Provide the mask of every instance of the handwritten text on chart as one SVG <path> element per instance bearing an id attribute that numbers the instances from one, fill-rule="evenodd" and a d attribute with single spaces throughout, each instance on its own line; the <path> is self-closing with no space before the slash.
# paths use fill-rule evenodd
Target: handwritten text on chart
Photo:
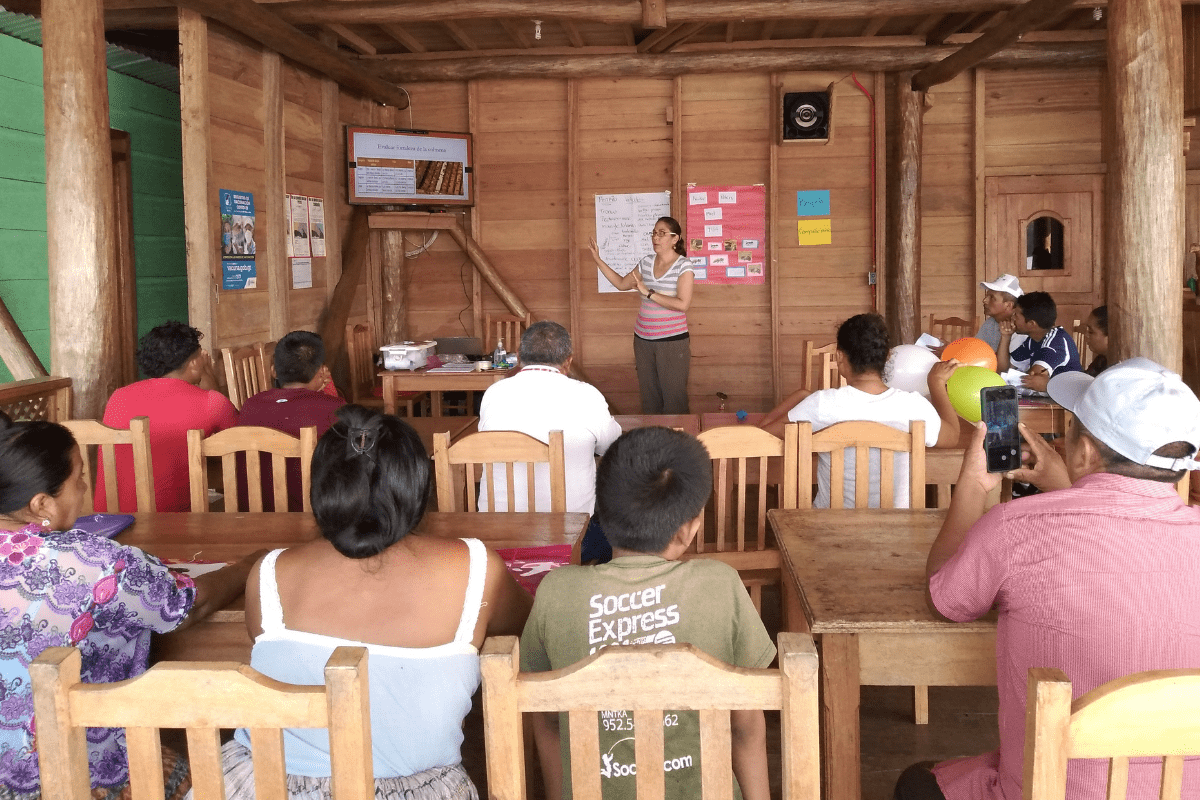
<path id="1" fill-rule="evenodd" d="M 831 219 L 800 219 L 798 223 L 798 244 L 803 245 L 826 245 L 832 243 Z"/>
<path id="2" fill-rule="evenodd" d="M 826 190 L 797 191 L 797 216 L 827 216 L 831 214 L 830 205 L 830 192 Z"/>
<path id="3" fill-rule="evenodd" d="M 642 257 L 652 252 L 652 244 L 650 233 L 659 217 L 670 215 L 670 197 L 668 192 L 646 193 L 595 196 L 596 237 L 601 257 L 614 271 L 623 276 L 631 272 Z M 598 292 L 616 292 L 616 288 L 597 270 Z"/>

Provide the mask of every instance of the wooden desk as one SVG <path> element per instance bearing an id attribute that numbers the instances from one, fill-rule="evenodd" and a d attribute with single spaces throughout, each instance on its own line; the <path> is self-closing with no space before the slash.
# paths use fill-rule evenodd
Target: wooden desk
<path id="1" fill-rule="evenodd" d="M 1019 420 L 1035 433 L 1051 435 L 1057 437 L 1066 435 L 1067 410 L 1048 399 L 1037 399 L 1025 398 L 1019 400 Z M 960 417 L 960 435 L 957 447 L 962 448 L 969 443 L 974 431 L 974 424 Z"/>
<path id="2" fill-rule="evenodd" d="M 739 426 L 757 427 L 762 420 L 766 416 L 766 412 L 755 412 L 747 413 L 744 419 L 739 419 L 736 412 L 708 412 L 700 415 L 700 424 L 701 430 L 709 430 L 716 427 Z"/>
<path id="3" fill-rule="evenodd" d="M 441 393 L 445 391 L 484 391 L 491 385 L 515 372 L 511 370 L 490 370 L 478 372 L 430 372 L 424 369 L 415 371 L 401 370 L 382 370 L 377 373 L 382 381 L 382 392 L 384 400 L 384 413 L 396 414 L 396 393 L 403 391 L 429 392 L 431 396 L 431 412 L 434 417 L 442 417 L 442 402 Z"/>
<path id="4" fill-rule="evenodd" d="M 163 513 L 135 513 L 135 523 L 116 538 L 120 543 L 132 545 L 161 558 L 184 561 L 234 561 L 259 550 L 291 547 L 317 538 L 319 534 L 314 518 L 308 513 Z M 427 512 L 415 534 L 451 538 L 467 536 L 480 539 L 493 549 L 566 544 L 575 545 L 585 532 L 590 516 L 585 513 L 473 513 Z M 159 660 L 231 660 L 248 663 L 252 643 L 245 629 L 244 602 L 240 596 L 234 603 L 184 632 L 153 637 L 153 658 Z"/>
<path id="5" fill-rule="evenodd" d="M 699 416 L 694 414 L 662 415 L 615 415 L 614 419 L 619 423 L 623 432 L 642 427 L 655 426 L 661 426 L 681 429 L 693 435 L 697 435 L 701 431 Z"/>
<path id="6" fill-rule="evenodd" d="M 821 726 L 824 800 L 857 800 L 861 797 L 859 713 L 860 685 L 995 685 L 995 617 L 969 623 L 950 623 L 934 618 L 925 601 L 925 562 L 946 512 L 934 510 L 784 510 L 768 510 L 768 518 L 782 553 L 785 630 L 812 632 L 821 647 L 820 670 L 823 697 Z"/>
<path id="7" fill-rule="evenodd" d="M 433 416 L 431 417 L 406 417 L 402 420 L 414 429 L 420 437 L 428 453 L 432 456 L 434 433 L 443 432 L 449 433 L 452 442 L 464 435 L 477 431 L 478 417 L 474 416 L 455 416 L 449 417 Z"/>

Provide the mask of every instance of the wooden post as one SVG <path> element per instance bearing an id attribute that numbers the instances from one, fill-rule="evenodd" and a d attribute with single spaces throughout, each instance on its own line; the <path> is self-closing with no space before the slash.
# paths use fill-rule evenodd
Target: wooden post
<path id="1" fill-rule="evenodd" d="M 284 94 L 281 56 L 274 51 L 264 50 L 262 54 L 263 92 L 264 166 L 265 189 L 263 203 L 264 214 L 259 219 L 259 225 L 266 233 L 257 237 L 257 273 L 266 278 L 268 294 L 268 322 L 270 338 L 276 341 L 291 330 L 289 315 L 290 266 L 287 257 L 287 239 L 291 234 L 286 225 L 285 167 Z"/>
<path id="2" fill-rule="evenodd" d="M 895 91 L 895 126 L 889 164 L 888 197 L 888 263 L 886 311 L 889 331 L 893 344 L 912 343 L 920 334 L 921 199 L 920 195 L 923 94 L 910 89 L 913 73 L 905 72 L 898 75 Z"/>
<path id="3" fill-rule="evenodd" d="M 342 193 L 340 181 L 346 165 L 341 156 L 344 148 L 344 137 L 339 118 L 339 89 L 336 81 L 326 78 L 321 81 L 322 121 L 322 163 L 325 205 L 326 271 L 327 293 L 331 301 L 341 270 L 341 243 L 338 215 L 335 209 Z M 322 35 L 322 42 L 328 46 L 336 47 L 336 35 L 326 30 Z"/>
<path id="4" fill-rule="evenodd" d="M 48 375 L 40 360 L 19 328 L 4 302 L 0 298 L 0 358 L 8 369 L 14 380 L 18 381 L 44 377 Z"/>
<path id="5" fill-rule="evenodd" d="M 102 0 L 45 0 L 42 5 L 49 300 L 52 372 L 73 378 L 77 413 L 84 417 L 100 417 L 111 392 L 119 387 L 120 360 L 117 318 L 118 284 L 113 268 L 116 240 Z"/>
<path id="6" fill-rule="evenodd" d="M 188 323 L 203 333 L 208 347 L 214 348 L 213 323 L 216 288 L 220 273 L 218 260 L 220 239 L 219 216 L 215 211 L 217 200 L 215 192 L 210 196 L 212 166 L 209 147 L 210 127 L 208 88 L 208 22 L 196 12 L 180 8 L 179 13 L 180 86 L 183 190 L 188 286 Z"/>
<path id="7" fill-rule="evenodd" d="M 1112 0 L 1108 12 L 1108 78 L 1111 143 L 1109 150 L 1105 261 L 1110 312 L 1113 362 L 1135 356 L 1145 356 L 1177 372 L 1182 367 L 1182 314 L 1179 265 L 1185 251 L 1183 229 L 1184 172 L 1182 146 L 1182 18 L 1179 0 Z"/>
<path id="8" fill-rule="evenodd" d="M 407 282 L 403 230 L 391 229 L 379 231 L 380 257 L 382 277 L 382 322 L 379 342 L 386 344 L 406 341 L 405 329 L 407 314 L 407 298 L 405 287 Z"/>

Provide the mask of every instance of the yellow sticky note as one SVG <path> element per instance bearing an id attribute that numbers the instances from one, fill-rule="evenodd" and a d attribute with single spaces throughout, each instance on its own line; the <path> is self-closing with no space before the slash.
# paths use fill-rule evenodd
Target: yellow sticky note
<path id="1" fill-rule="evenodd" d="M 831 219 L 800 219 L 798 223 L 798 244 L 803 245 L 824 245 L 832 243 L 831 228 Z"/>

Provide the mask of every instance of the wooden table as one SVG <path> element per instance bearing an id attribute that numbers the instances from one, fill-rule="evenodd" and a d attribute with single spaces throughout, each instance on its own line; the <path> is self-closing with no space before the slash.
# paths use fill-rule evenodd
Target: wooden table
<path id="1" fill-rule="evenodd" d="M 515 370 L 491 370 L 475 372 L 432 372 L 423 369 L 414 371 L 402 370 L 382 370 L 377 373 L 382 381 L 382 392 L 384 400 L 384 413 L 396 414 L 396 396 L 398 392 L 405 391 L 429 392 L 431 396 L 431 412 L 434 417 L 442 417 L 442 402 L 441 393 L 445 391 L 484 391 L 491 385 L 513 374 Z"/>
<path id="2" fill-rule="evenodd" d="M 476 432 L 479 418 L 475 416 L 432 416 L 430 417 L 406 417 L 402 420 L 411 426 L 417 432 L 428 453 L 432 456 L 433 446 L 433 434 L 440 432 L 448 432 L 452 442 L 465 435 Z"/>
<path id="3" fill-rule="evenodd" d="M 751 412 L 746 414 L 744 419 L 739 419 L 736 412 L 708 412 L 700 415 L 700 430 L 709 430 L 716 427 L 739 426 L 757 427 L 762 420 L 766 416 L 766 412 Z"/>
<path id="4" fill-rule="evenodd" d="M 614 419 L 618 422 L 624 432 L 637 428 L 652 426 L 661 426 L 681 429 L 693 435 L 697 435 L 701 431 L 699 416 L 694 414 L 660 415 L 615 415 Z"/>
<path id="5" fill-rule="evenodd" d="M 768 518 L 782 552 L 785 630 L 811 632 L 820 644 L 820 677 L 823 697 L 821 723 L 824 800 L 860 800 L 859 706 L 861 685 L 995 685 L 995 617 L 969 623 L 949 623 L 935 618 L 925 602 L 925 565 L 928 552 L 944 518 L 945 511 L 901 509 L 793 510 L 769 510 Z"/>
<path id="6" fill-rule="evenodd" d="M 258 550 L 291 547 L 317 538 L 319 534 L 313 515 L 301 512 L 267 513 L 160 513 L 135 513 L 135 523 L 116 538 L 120 543 L 136 546 L 160 558 L 183 561 L 235 561 Z M 586 529 L 590 516 L 585 513 L 540 512 L 520 513 L 475 513 L 427 512 L 415 534 L 452 538 L 465 536 L 480 539 L 493 549 L 565 544 L 576 545 Z M 245 629 L 244 600 L 240 596 L 233 604 L 183 632 L 154 637 L 153 658 L 160 660 L 232 660 L 248 663 L 252 643 Z"/>

